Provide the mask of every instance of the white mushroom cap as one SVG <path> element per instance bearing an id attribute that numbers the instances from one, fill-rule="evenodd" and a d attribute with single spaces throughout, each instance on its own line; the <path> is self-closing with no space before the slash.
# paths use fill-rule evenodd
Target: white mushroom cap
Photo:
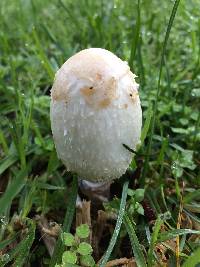
<path id="1" fill-rule="evenodd" d="M 76 172 L 81 178 L 92 181 L 101 181 L 112 180 L 118 178 L 124 174 L 130 163 L 133 155 L 123 147 L 123 143 L 134 149 L 140 141 L 142 122 L 142 112 L 137 89 L 138 85 L 135 80 L 135 76 L 130 70 L 127 64 L 112 53 L 106 50 L 98 48 L 89 48 L 81 51 L 67 60 L 57 72 L 51 93 L 51 109 L 50 113 L 52 130 L 58 156 L 66 166 L 68 171 Z"/>

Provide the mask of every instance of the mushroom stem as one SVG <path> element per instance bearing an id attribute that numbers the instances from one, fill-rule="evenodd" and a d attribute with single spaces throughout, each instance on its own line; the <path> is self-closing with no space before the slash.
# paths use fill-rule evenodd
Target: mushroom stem
<path id="1" fill-rule="evenodd" d="M 98 200 L 102 202 L 106 202 L 109 200 L 110 194 L 110 186 L 112 182 L 113 181 L 99 182 L 93 182 L 81 179 L 79 179 L 79 187 L 82 193 L 92 200 Z"/>

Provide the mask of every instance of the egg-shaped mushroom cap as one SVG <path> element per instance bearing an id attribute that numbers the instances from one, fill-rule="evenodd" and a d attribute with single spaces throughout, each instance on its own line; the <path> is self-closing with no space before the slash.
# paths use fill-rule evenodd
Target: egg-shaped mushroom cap
<path id="1" fill-rule="evenodd" d="M 58 156 L 65 165 L 68 171 L 75 172 L 84 179 L 92 181 L 101 181 L 112 180 L 120 177 L 127 169 L 132 159 L 132 155 L 128 150 L 124 148 L 123 144 L 135 149 L 140 140 L 142 121 L 142 112 L 138 92 L 138 85 L 135 80 L 135 76 L 130 70 L 127 64 L 112 53 L 104 49 L 96 48 L 89 48 L 81 51 L 67 60 L 57 72 L 51 92 L 51 102 L 50 113 L 53 136 Z"/>

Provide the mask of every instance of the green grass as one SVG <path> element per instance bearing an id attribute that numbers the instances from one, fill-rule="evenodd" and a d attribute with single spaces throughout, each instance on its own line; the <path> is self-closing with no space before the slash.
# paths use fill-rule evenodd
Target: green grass
<path id="1" fill-rule="evenodd" d="M 130 211 L 130 196 L 128 196 L 124 219 L 122 209 L 119 213 L 117 231 L 114 231 L 115 220 L 109 222 L 109 232 L 101 241 L 99 256 L 94 255 L 97 263 L 104 254 L 103 265 L 110 259 L 134 257 L 138 266 L 164 266 L 165 261 L 172 266 L 195 266 L 199 252 L 200 208 L 200 114 L 199 110 L 200 92 L 200 33 L 199 0 L 180 1 L 114 0 L 109 1 L 75 0 L 1 0 L 0 5 L 0 174 L 0 251 L 1 259 L 0 266 L 21 266 L 25 263 L 35 266 L 52 266 L 60 259 L 63 249 L 59 237 L 57 243 L 55 252 L 51 260 L 38 227 L 36 215 L 44 215 L 47 219 L 63 226 L 64 231 L 74 231 L 75 225 L 73 218 L 77 187 L 76 182 L 57 158 L 52 138 L 49 115 L 50 91 L 55 72 L 71 55 L 82 49 L 89 47 L 101 47 L 112 51 L 124 60 L 128 61 L 131 68 L 138 76 L 137 80 L 140 84 L 140 95 L 143 112 L 143 124 L 142 143 L 135 156 L 130 168 L 134 169 L 129 187 L 133 189 L 144 188 L 145 192 L 143 203 L 144 216 L 136 210 Z M 118 215 L 120 194 L 110 204 L 117 203 L 114 210 Z M 95 227 L 96 215 L 92 213 L 92 227 Z M 124 198 L 124 192 L 121 204 L 125 205 Z M 123 178 L 118 185 L 122 188 Z M 128 248 L 122 248 L 125 241 Z"/>
<path id="2" fill-rule="evenodd" d="M 123 219 L 125 211 L 126 205 L 126 201 L 128 189 L 129 182 L 127 180 L 124 184 L 123 189 L 121 201 L 119 210 L 118 217 L 115 228 L 113 232 L 113 234 L 108 247 L 106 251 L 104 256 L 103 256 L 101 261 L 100 262 L 99 267 L 104 267 L 107 262 L 109 259 L 114 247 L 121 228 L 121 226 Z"/>

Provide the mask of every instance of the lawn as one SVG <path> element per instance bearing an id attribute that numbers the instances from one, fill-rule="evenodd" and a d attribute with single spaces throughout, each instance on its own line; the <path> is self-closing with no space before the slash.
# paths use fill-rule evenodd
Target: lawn
<path id="1" fill-rule="evenodd" d="M 200 266 L 200 153 L 200 35 L 199 0 L 162 1 L 156 0 L 109 0 L 0 0 L 0 266 L 52 266 L 94 266 L 107 267 L 118 266 L 137 267 L 166 266 L 187 267 Z M 50 93 L 55 73 L 68 58 L 80 50 L 91 47 L 99 47 L 109 50 L 128 63 L 132 71 L 138 76 L 137 81 L 140 85 L 139 92 L 143 113 L 143 127 L 140 147 L 133 153 L 134 157 L 127 173 L 112 183 L 109 202 L 91 201 L 78 187 L 76 174 L 69 173 L 57 156 L 52 136 L 50 120 Z M 82 207 L 76 207 L 77 190 L 79 194 Z"/>

